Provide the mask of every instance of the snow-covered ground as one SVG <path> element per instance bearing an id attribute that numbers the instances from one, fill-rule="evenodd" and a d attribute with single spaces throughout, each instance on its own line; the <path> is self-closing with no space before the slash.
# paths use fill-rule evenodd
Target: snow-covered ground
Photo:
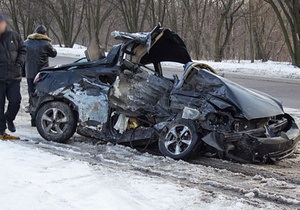
<path id="1" fill-rule="evenodd" d="M 210 65 L 221 73 L 225 73 L 241 74 L 253 76 L 253 75 L 258 76 L 272 77 L 279 78 L 290 78 L 299 79 L 300 77 L 300 68 L 295 67 L 291 63 L 270 61 L 266 62 L 256 61 L 253 63 L 247 60 L 245 61 L 243 60 L 239 62 L 234 60 L 228 60 L 226 61 L 221 62 L 205 61 L 199 61 L 206 63 Z"/>
<path id="2" fill-rule="evenodd" d="M 291 63 L 281 62 L 270 61 L 266 62 L 256 61 L 252 64 L 249 60 L 239 62 L 234 60 L 230 60 L 221 62 L 205 61 L 199 61 L 209 65 L 216 69 L 220 74 L 225 73 L 240 74 L 252 76 L 254 75 L 256 76 L 260 76 L 278 78 L 286 78 L 299 79 L 300 77 L 300 68 L 295 67 Z"/>
<path id="3" fill-rule="evenodd" d="M 148 176 L 138 172 L 116 167 L 111 167 L 104 164 L 93 165 L 88 162 L 78 160 L 72 157 L 65 157 L 61 156 L 55 152 L 51 153 L 25 141 L 11 142 L 13 141 L 2 141 L 0 144 L 0 167 L 1 171 L 0 176 L 0 209 L 17 209 L 37 209 L 41 210 L 62 209 L 145 209 L 253 209 L 253 207 L 243 199 L 226 195 L 222 193 L 214 193 L 213 198 L 210 192 L 203 191 L 193 187 L 187 187 L 159 177 Z M 23 101 L 22 108 L 16 122 L 18 129 L 17 135 L 25 139 L 33 138 L 34 139 L 41 138 L 38 134 L 35 128 L 31 128 L 29 124 L 30 120 L 29 116 L 24 112 L 24 108 L 28 99 L 26 92 L 25 82 L 22 83 Z M 68 148 L 60 149 L 62 153 L 76 153 L 72 149 Z M 130 150 L 125 150 L 124 157 L 130 154 Z"/>
<path id="4" fill-rule="evenodd" d="M 220 160 L 201 159 L 199 165 L 173 160 L 144 153 L 140 153 L 128 147 L 106 144 L 91 144 L 83 143 L 84 138 L 77 136 L 66 145 L 47 142 L 40 137 L 35 128 L 30 128 L 30 116 L 23 111 L 28 100 L 25 82 L 22 82 L 22 93 L 23 97 L 22 108 L 16 122 L 18 129 L 17 135 L 30 141 L 0 142 L 0 209 L 109 209 L 216 209 L 300 209 L 300 145 L 295 155 L 274 165 L 243 165 Z M 263 63 L 259 62 L 252 64 L 247 61 L 236 62 L 231 60 L 220 63 L 208 61 L 200 61 L 212 66 L 220 73 L 231 73 L 272 77 L 300 78 L 300 71 L 288 63 L 270 62 Z M 60 56 L 79 58 L 84 56 L 84 47 L 78 46 L 74 49 L 62 48 L 55 46 Z M 300 110 L 286 108 L 287 112 L 292 114 L 300 119 Z M 163 66 L 172 69 L 179 66 L 171 63 L 167 63 Z"/>
<path id="5" fill-rule="evenodd" d="M 54 45 L 54 47 L 57 51 L 58 52 L 58 56 L 67 57 L 76 58 L 80 59 L 79 58 L 85 57 L 84 51 L 86 50 L 86 47 L 81 45 L 75 44 L 73 48 L 69 48 L 61 47 L 58 45 Z"/>
<path id="6" fill-rule="evenodd" d="M 220 160 L 206 159 L 200 159 L 201 164 L 197 165 L 156 156 L 146 153 L 140 153 L 131 148 L 117 145 L 84 143 L 84 137 L 76 136 L 67 145 L 47 142 L 41 138 L 35 128 L 30 127 L 30 116 L 23 111 L 28 100 L 25 82 L 22 82 L 22 91 L 23 99 L 22 108 L 16 122 L 18 129 L 16 134 L 30 141 L 0 142 L 0 209 L 46 209 L 142 209 L 229 209 L 294 209 L 300 207 L 300 180 L 299 176 L 300 162 L 300 153 L 275 165 L 243 165 Z M 300 110 L 290 109 L 285 110 L 300 117 Z"/>
<path id="7" fill-rule="evenodd" d="M 227 60 L 220 62 L 209 61 L 204 60 L 194 61 L 196 62 L 204 63 L 209 65 L 215 69 L 220 75 L 225 74 L 235 74 L 242 75 L 255 76 L 273 78 L 281 78 L 300 79 L 300 68 L 295 67 L 291 63 L 283 62 L 278 62 L 270 61 L 266 62 L 256 61 L 253 63 L 247 60 L 243 60 L 239 62 L 234 60 Z M 169 62 L 164 62 L 162 67 L 170 68 L 171 70 L 176 69 L 182 70 L 182 64 L 180 64 Z"/>
<path id="8" fill-rule="evenodd" d="M 120 209 L 124 210 L 129 209 L 237 209 L 252 209 L 252 207 L 241 199 L 230 197 L 220 193 L 216 193 L 213 199 L 209 198 L 211 193 L 192 188 L 184 187 L 157 177 L 153 178 L 135 172 L 112 169 L 101 165 L 94 166 L 87 163 L 57 156 L 37 149 L 29 148 L 10 142 L 0 142 L 0 166 L 1 170 L 0 179 L 1 186 L 0 191 L 0 209 L 50 209 Z M 207 197 L 206 203 L 202 200 Z"/>

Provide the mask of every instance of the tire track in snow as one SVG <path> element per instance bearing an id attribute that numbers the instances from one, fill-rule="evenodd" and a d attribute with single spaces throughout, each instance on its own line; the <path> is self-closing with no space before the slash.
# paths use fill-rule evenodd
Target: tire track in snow
<path id="1" fill-rule="evenodd" d="M 159 177 L 189 187 L 197 188 L 207 192 L 218 192 L 244 199 L 252 205 L 259 207 L 265 202 L 275 203 L 280 207 L 286 207 L 286 205 L 292 208 L 299 208 L 300 204 L 300 190 L 299 181 L 294 177 L 285 177 L 285 179 L 280 179 L 279 175 L 273 171 L 261 170 L 262 166 L 238 164 L 216 159 L 205 158 L 199 159 L 193 164 L 181 161 L 177 161 L 167 158 L 155 156 L 146 153 L 142 154 L 139 152 L 128 147 L 117 145 L 115 146 L 110 144 L 96 145 L 76 141 L 76 138 L 68 144 L 61 144 L 45 141 L 38 138 L 29 141 L 28 143 L 22 142 L 17 142 L 23 145 L 31 147 L 36 147 L 47 152 L 67 158 L 79 160 L 87 162 L 92 165 L 103 165 L 114 168 L 118 170 L 129 170 L 145 174 L 147 176 Z M 286 180 L 281 186 L 270 186 L 267 179 L 272 177 L 274 182 L 281 180 Z"/>

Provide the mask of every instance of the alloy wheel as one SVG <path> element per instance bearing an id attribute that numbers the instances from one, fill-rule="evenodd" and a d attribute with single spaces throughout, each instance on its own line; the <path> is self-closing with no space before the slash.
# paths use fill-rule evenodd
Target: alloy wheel
<path id="1" fill-rule="evenodd" d="M 66 130 L 67 124 L 67 118 L 65 113 L 61 110 L 57 108 L 48 108 L 43 114 L 41 120 L 42 127 L 45 132 L 49 134 L 61 134 Z"/>
<path id="2" fill-rule="evenodd" d="M 192 142 L 192 132 L 187 125 L 177 125 L 173 127 L 167 132 L 164 144 L 167 151 L 174 155 L 178 155 L 186 151 L 190 146 Z"/>

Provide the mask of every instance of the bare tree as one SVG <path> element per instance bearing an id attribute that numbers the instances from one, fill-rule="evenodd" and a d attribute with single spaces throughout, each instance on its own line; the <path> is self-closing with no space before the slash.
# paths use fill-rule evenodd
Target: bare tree
<path id="1" fill-rule="evenodd" d="M 292 60 L 292 62 L 295 66 L 300 67 L 300 2 L 297 0 L 265 0 L 266 2 L 270 4 L 274 11 L 279 21 L 288 50 L 289 53 Z M 288 19 L 287 20 L 288 25 L 285 24 L 285 22 L 284 18 Z M 291 33 L 291 40 L 289 36 Z M 282 14 L 280 10 L 282 10 L 283 14 Z M 289 33 L 290 30 L 290 34 Z"/>
<path id="2" fill-rule="evenodd" d="M 215 1 L 219 9 L 220 6 L 221 11 L 219 11 L 220 15 L 217 25 L 215 40 L 215 61 L 218 62 L 222 61 L 223 56 L 225 48 L 229 41 L 232 30 L 234 25 L 239 18 L 240 17 L 236 17 L 236 14 L 243 5 L 244 4 L 244 0 L 223 0 L 219 1 Z M 222 36 L 224 33 L 225 37 L 223 39 Z"/>
<path id="3" fill-rule="evenodd" d="M 143 30 L 149 8 L 150 0 L 111 0 L 111 2 L 121 13 L 122 20 L 124 21 L 126 28 L 129 32 L 134 32 L 141 31 Z"/>
<path id="4" fill-rule="evenodd" d="M 170 0 L 169 16 L 170 21 L 170 25 L 172 29 L 176 32 L 178 31 L 177 27 L 178 23 L 176 22 L 178 21 L 177 14 L 177 10 L 178 6 L 176 6 L 177 2 L 177 1 Z"/>
<path id="5" fill-rule="evenodd" d="M 94 34 L 94 32 L 98 38 L 100 36 L 100 32 L 102 28 L 104 23 L 112 14 L 113 9 L 113 5 L 111 4 L 106 0 L 86 0 L 85 15 L 85 26 L 86 26 L 89 37 L 90 40 Z"/>
<path id="6" fill-rule="evenodd" d="M 265 0 L 257 0 L 254 5 L 253 18 L 253 25 L 252 29 L 253 37 L 253 41 L 255 52 L 255 59 L 258 60 L 266 61 L 270 58 L 272 53 L 277 47 L 282 45 L 280 39 L 281 41 L 281 36 L 276 34 L 277 29 L 279 28 L 278 21 L 272 11 L 272 8 L 263 1 Z M 280 47 L 279 50 L 280 52 Z"/>
<path id="7" fill-rule="evenodd" d="M 165 27 L 173 30 L 183 38 L 192 57 L 196 59 L 213 59 L 217 61 L 224 59 L 258 59 L 264 61 L 270 59 L 284 61 L 292 60 L 293 64 L 300 66 L 300 39 L 299 0 L 253 0 L 249 1 L 239 0 L 118 0 L 0 0 L 0 6 L 11 27 L 25 37 L 32 32 L 36 25 L 43 24 L 49 29 L 50 35 L 54 42 L 71 48 L 75 42 L 86 45 L 92 36 L 96 33 L 105 48 L 116 43 L 109 35 L 112 30 L 123 30 L 131 32 L 141 31 L 150 29 L 160 21 Z"/>
<path id="8" fill-rule="evenodd" d="M 182 0 L 183 4 L 185 7 L 187 11 L 187 22 L 189 34 L 192 38 L 193 53 L 193 57 L 196 59 L 200 59 L 201 55 L 201 50 L 203 50 L 201 43 L 201 39 L 203 34 L 204 25 L 206 20 L 206 12 L 207 8 L 208 0 L 201 1 L 195 0 Z"/>
<path id="9" fill-rule="evenodd" d="M 34 27 L 34 25 L 37 19 L 36 14 L 33 13 L 32 10 L 38 10 L 38 5 L 36 5 L 34 1 L 29 1 L 29 2 L 22 0 L 4 0 L 1 2 L 2 10 L 7 11 L 7 15 L 11 18 L 10 26 L 16 31 L 21 34 L 25 38 L 33 31 Z"/>
<path id="10" fill-rule="evenodd" d="M 81 1 L 73 0 L 40 0 L 39 2 L 44 5 L 54 19 L 60 31 L 61 36 L 65 47 L 73 47 L 76 41 L 80 31 L 82 29 L 82 25 L 84 18 L 84 14 L 86 5 L 86 0 L 79 0 Z M 59 41 L 60 37 L 57 32 L 55 26 L 51 25 L 50 29 L 55 36 Z"/>
<path id="11" fill-rule="evenodd" d="M 149 7 L 149 14 L 148 21 L 152 27 L 153 26 L 155 26 L 159 21 L 163 26 L 165 22 L 166 13 L 168 5 L 168 0 L 150 0 Z"/>

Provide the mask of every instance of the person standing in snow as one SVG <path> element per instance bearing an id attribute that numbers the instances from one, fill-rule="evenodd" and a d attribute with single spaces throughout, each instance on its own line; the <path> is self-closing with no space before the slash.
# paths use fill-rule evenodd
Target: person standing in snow
<path id="1" fill-rule="evenodd" d="M 26 76 L 27 80 L 29 97 L 33 94 L 35 90 L 33 82 L 34 82 L 34 79 L 37 74 L 41 69 L 49 66 L 49 57 L 56 57 L 57 53 L 57 52 L 53 47 L 51 44 L 51 40 L 47 35 L 47 30 L 45 26 L 41 25 L 35 29 L 34 33 L 28 36 L 26 42 L 25 40 L 25 44 L 27 48 L 27 54 L 25 68 Z M 31 116 L 31 124 L 34 128 L 36 124 L 35 121 L 35 116 Z"/>
<path id="2" fill-rule="evenodd" d="M 20 88 L 20 84 L 22 77 L 22 67 L 23 67 L 26 55 L 26 49 L 20 35 L 16 32 L 7 29 L 7 24 L 5 18 L 0 14 L 0 140 L 16 140 L 20 138 L 12 136 L 5 132 L 7 128 L 10 132 L 15 132 L 16 130 L 14 123 L 15 118 L 20 108 L 21 99 Z M 6 99 L 9 101 L 6 112 L 5 110 L 5 106 Z"/>

